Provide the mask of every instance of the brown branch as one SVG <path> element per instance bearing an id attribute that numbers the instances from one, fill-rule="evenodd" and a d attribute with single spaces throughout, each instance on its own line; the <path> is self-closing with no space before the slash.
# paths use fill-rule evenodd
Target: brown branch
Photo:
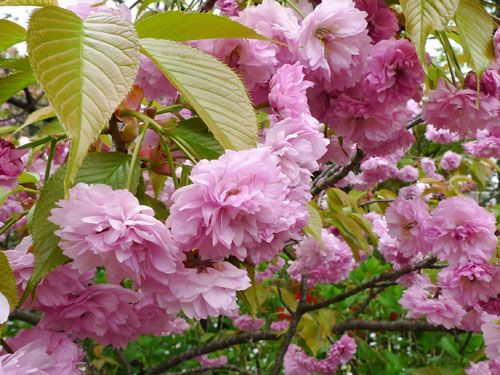
<path id="1" fill-rule="evenodd" d="M 109 125 L 108 134 L 110 134 L 113 140 L 116 150 L 116 151 L 127 154 L 128 150 L 121 133 L 118 127 L 118 120 L 114 114 L 113 115 L 109 121 Z"/>
<path id="2" fill-rule="evenodd" d="M 320 183 L 315 184 L 311 190 L 311 195 L 315 196 L 327 188 L 332 186 L 336 183 L 342 179 L 360 163 L 364 156 L 364 152 L 360 149 L 358 149 L 354 157 L 352 158 L 351 163 L 343 167 L 339 172 L 328 177 L 319 182 Z"/>
<path id="3" fill-rule="evenodd" d="M 126 371 L 127 375 L 133 375 L 133 372 L 130 364 L 127 360 L 123 354 L 120 349 L 114 349 L 114 351 L 117 356 L 120 360 L 124 366 Z"/>
<path id="4" fill-rule="evenodd" d="M 386 287 L 378 287 L 380 288 L 376 288 L 372 289 L 369 295 L 354 313 L 352 319 L 356 319 L 364 310 L 377 295 L 384 290 L 385 290 Z"/>
<path id="5" fill-rule="evenodd" d="M 21 309 L 16 309 L 10 314 L 9 318 L 11 319 L 15 319 L 23 321 L 29 323 L 33 325 L 37 325 L 40 320 L 41 320 L 42 316 L 36 313 L 34 313 Z"/>
<path id="6" fill-rule="evenodd" d="M 279 335 L 275 332 L 257 331 L 255 332 L 249 332 L 235 335 L 200 346 L 179 354 L 168 359 L 159 365 L 147 371 L 144 375 L 154 375 L 159 374 L 190 359 L 235 345 L 264 340 L 279 340 Z"/>
<path id="7" fill-rule="evenodd" d="M 412 321 L 408 320 L 394 321 L 377 321 L 355 320 L 347 320 L 347 321 L 336 323 L 333 329 L 333 333 L 340 334 L 346 331 L 353 330 L 387 331 L 400 331 L 398 332 L 412 331 L 416 332 L 423 331 L 456 332 L 463 332 L 459 330 L 451 330 L 441 325 L 436 326 L 424 321 Z"/>
<path id="8" fill-rule="evenodd" d="M 406 126 L 407 129 L 409 129 L 419 124 L 424 122 L 423 119 L 423 113 L 420 113 L 416 115 L 413 120 L 409 122 Z"/>
<path id="9" fill-rule="evenodd" d="M 299 322 L 303 314 L 305 313 L 304 308 L 306 306 L 307 284 L 307 275 L 302 275 L 301 285 L 300 296 L 297 307 L 295 311 L 292 315 L 292 319 L 277 353 L 273 369 L 271 370 L 270 375 L 280 375 L 283 364 L 284 357 L 293 338 L 297 330 Z"/>
<path id="10" fill-rule="evenodd" d="M 219 366 L 201 367 L 188 370 L 184 370 L 180 372 L 166 373 L 164 374 L 167 375 L 189 375 L 202 374 L 209 371 L 226 370 L 236 372 L 240 374 L 247 375 L 253 375 L 253 373 L 249 371 L 245 370 L 242 369 L 236 366 L 230 365 L 221 365 Z"/>
<path id="11" fill-rule="evenodd" d="M 200 10 L 200 12 L 201 12 L 205 13 L 210 11 L 215 6 L 216 0 L 207 0 L 202 6 Z"/>
<path id="12" fill-rule="evenodd" d="M 391 281 L 395 280 L 401 276 L 408 274 L 414 271 L 426 268 L 436 262 L 437 260 L 436 256 L 432 256 L 414 265 L 404 267 L 399 270 L 382 274 L 358 286 L 329 299 L 315 304 L 307 305 L 303 308 L 304 312 L 314 311 L 328 306 L 331 304 L 339 302 L 366 289 L 372 288 L 378 286 L 377 284 L 382 281 Z"/>

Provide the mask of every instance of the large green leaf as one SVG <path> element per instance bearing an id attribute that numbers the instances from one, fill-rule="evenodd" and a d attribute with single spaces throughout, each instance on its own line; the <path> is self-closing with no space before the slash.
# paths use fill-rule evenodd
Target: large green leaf
<path id="1" fill-rule="evenodd" d="M 0 250 L 0 292 L 6 297 L 9 302 L 10 308 L 13 309 L 17 305 L 18 299 L 18 295 L 16 283 L 14 275 L 9 263 L 6 255 Z"/>
<path id="2" fill-rule="evenodd" d="M 8 48 L 20 42 L 21 42 L 25 39 L 26 31 L 23 27 L 13 22 L 6 20 L 2 19 L 0 22 L 0 51 L 3 51 Z"/>
<path id="3" fill-rule="evenodd" d="M 3 68 L 21 71 L 31 71 L 31 67 L 27 58 L 17 58 L 13 59 L 1 58 L 0 56 L 0 67 Z M 33 79 L 34 81 L 34 76 Z"/>
<path id="4" fill-rule="evenodd" d="M 455 18 L 467 62 L 472 69 L 479 75 L 483 72 L 494 58 L 493 35 L 494 23 L 491 17 L 478 0 L 459 0 Z"/>
<path id="5" fill-rule="evenodd" d="M 6 101 L 15 94 L 21 90 L 32 84 L 36 83 L 36 79 L 31 72 L 21 72 L 12 74 L 4 78 L 0 78 L 0 105 Z"/>
<path id="6" fill-rule="evenodd" d="M 168 135 L 177 143 L 181 143 L 186 147 L 199 159 L 216 159 L 225 152 L 224 151 L 218 142 L 214 138 L 203 121 L 198 118 L 192 118 L 185 121 L 180 121 L 178 126 L 174 129 L 168 131 Z"/>
<path id="7" fill-rule="evenodd" d="M 35 11 L 31 17 L 27 37 L 27 41 L 30 61 L 36 76 L 44 89 L 61 123 L 72 140 L 67 173 L 64 183 L 65 191 L 69 188 L 88 149 L 106 125 L 113 112 L 131 88 L 139 67 L 139 50 L 137 35 L 132 25 L 121 17 L 107 13 L 95 13 L 83 21 L 71 11 L 53 7 L 47 7 Z"/>
<path id="8" fill-rule="evenodd" d="M 415 45 L 420 61 L 427 71 L 427 65 L 425 57 L 425 45 L 429 34 L 435 30 L 443 30 L 457 9 L 458 0 L 399 0 L 406 19 L 406 29 L 411 39 Z"/>
<path id="9" fill-rule="evenodd" d="M 135 25 L 139 38 L 148 38 L 165 39 L 173 41 L 182 41 L 217 38 L 244 38 L 266 40 L 271 40 L 259 34 L 254 30 L 228 18 L 223 16 L 219 16 L 208 13 L 195 13 L 173 12 L 165 12 L 139 20 Z"/>
<path id="10" fill-rule="evenodd" d="M 308 214 L 309 214 L 308 225 L 303 228 L 303 231 L 308 234 L 315 238 L 317 241 L 323 245 L 322 236 L 322 220 L 317 205 L 312 201 L 307 204 Z"/>
<path id="11" fill-rule="evenodd" d="M 141 39 L 141 43 L 144 53 L 153 60 L 156 64 L 193 107 L 199 116 L 203 120 L 215 137 L 224 148 L 238 150 L 254 148 L 257 142 L 257 122 L 256 115 L 243 84 L 237 75 L 228 67 L 215 58 L 197 49 L 179 43 L 166 40 L 150 39 Z"/>
<path id="12" fill-rule="evenodd" d="M 0 0 L 0 6 L 58 6 L 58 4 L 57 0 Z"/>
<path id="13" fill-rule="evenodd" d="M 35 209 L 33 219 L 33 235 L 35 262 L 34 270 L 23 295 L 22 302 L 32 292 L 39 281 L 55 268 L 69 260 L 62 252 L 58 245 L 60 238 L 54 234 L 59 227 L 46 219 L 51 215 L 50 211 L 56 207 L 55 203 L 64 198 L 63 182 L 66 174 L 67 165 L 65 164 L 55 172 L 53 176 L 47 181 L 43 188 Z M 121 153 L 109 152 L 107 153 L 90 153 L 84 160 L 76 178 L 75 182 L 84 182 L 90 184 L 104 183 L 116 190 L 125 188 L 130 165 L 131 156 Z M 132 191 L 136 191 L 139 181 L 140 172 L 138 164 L 134 172 L 135 178 L 132 185 Z"/>

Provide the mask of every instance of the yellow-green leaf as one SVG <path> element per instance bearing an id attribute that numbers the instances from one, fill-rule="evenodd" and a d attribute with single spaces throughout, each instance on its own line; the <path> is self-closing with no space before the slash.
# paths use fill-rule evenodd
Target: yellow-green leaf
<path id="1" fill-rule="evenodd" d="M 406 30 L 415 45 L 421 63 L 427 71 L 427 65 L 425 57 L 425 45 L 429 34 L 435 30 L 443 30 L 446 26 L 448 22 L 453 16 L 457 8 L 458 0 L 401 0 L 400 3 L 406 19 Z"/>
<path id="2" fill-rule="evenodd" d="M 179 43 L 166 40 L 150 39 L 141 39 L 141 45 L 144 53 L 153 61 L 193 107 L 199 116 L 203 120 L 219 143 L 226 149 L 240 150 L 254 148 L 257 143 L 257 118 L 245 88 L 238 76 L 228 67 L 215 58 L 197 49 Z"/>
<path id="3" fill-rule="evenodd" d="M 39 121 L 41 121 L 51 117 L 55 117 L 55 113 L 54 110 L 51 105 L 44 107 L 33 112 L 27 117 L 25 121 L 16 131 L 16 133 L 20 131 L 26 127 L 27 126 Z"/>
<path id="4" fill-rule="evenodd" d="M 307 207 L 309 215 L 308 225 L 303 228 L 304 232 L 312 236 L 319 242 L 323 244 L 321 233 L 322 231 L 322 220 L 319 212 L 313 200 L 312 202 L 307 203 Z"/>
<path id="5" fill-rule="evenodd" d="M 2 19 L 0 22 L 0 51 L 3 51 L 8 48 L 18 43 L 23 41 L 25 39 L 26 31 L 23 27 L 11 21 Z"/>
<path id="6" fill-rule="evenodd" d="M 0 292 L 8 299 L 11 310 L 14 309 L 17 304 L 18 300 L 18 296 L 16 283 L 13 272 L 6 256 L 1 250 L 0 253 Z"/>
<path id="7" fill-rule="evenodd" d="M 165 12 L 139 20 L 135 25 L 137 31 L 140 38 L 148 38 L 165 39 L 173 41 L 182 41 L 217 38 L 244 38 L 266 40 L 271 40 L 257 33 L 256 31 L 226 17 L 207 13 L 191 13 L 173 11 L 169 12 Z"/>
<path id="8" fill-rule="evenodd" d="M 11 74 L 4 78 L 0 78 L 0 104 L 5 102 L 11 97 L 21 90 L 32 84 L 36 83 L 36 80 L 32 73 L 33 72 L 22 72 Z"/>
<path id="9" fill-rule="evenodd" d="M 479 75 L 483 72 L 494 58 L 493 35 L 494 23 L 491 17 L 478 0 L 459 0 L 455 18 L 467 62 L 472 69 Z"/>
<path id="10" fill-rule="evenodd" d="M 27 36 L 27 40 L 30 62 L 37 78 L 45 91 L 61 123 L 72 141 L 70 150 L 67 174 L 65 180 L 65 191 L 68 190 L 89 147 L 106 125 L 113 112 L 131 88 L 139 67 L 139 45 L 135 30 L 129 22 L 118 16 L 107 13 L 95 13 L 83 21 L 71 11 L 53 7 L 47 7 L 35 11 L 31 17 Z"/>
<path id="11" fill-rule="evenodd" d="M 58 6 L 58 4 L 57 0 L 0 0 L 0 6 Z"/>

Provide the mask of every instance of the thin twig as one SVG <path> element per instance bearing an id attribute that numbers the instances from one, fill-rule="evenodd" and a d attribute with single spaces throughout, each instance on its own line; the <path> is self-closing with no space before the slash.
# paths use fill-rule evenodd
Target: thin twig
<path id="1" fill-rule="evenodd" d="M 371 290 L 369 295 L 354 313 L 352 319 L 357 319 L 357 318 L 364 310 L 368 306 L 375 296 L 381 292 L 386 288 L 384 287 L 380 287 Z"/>
<path id="2" fill-rule="evenodd" d="M 122 363 L 123 364 L 126 371 L 127 375 L 133 375 L 133 372 L 130 364 L 127 360 L 123 354 L 120 349 L 114 349 L 114 351 L 115 353 Z"/>
<path id="3" fill-rule="evenodd" d="M 294 312 L 288 305 L 284 300 L 282 296 L 281 289 L 279 284 L 278 282 L 277 287 L 279 298 L 281 302 L 286 309 L 290 314 L 293 314 Z"/>
<path id="4" fill-rule="evenodd" d="M 336 323 L 333 329 L 333 333 L 340 334 L 346 331 L 353 330 L 387 331 L 395 331 L 402 332 L 411 331 L 415 332 L 426 331 L 436 331 L 454 333 L 454 332 L 459 333 L 464 332 L 456 329 L 448 329 L 441 325 L 436 326 L 424 321 L 413 321 L 409 320 L 393 321 L 378 321 L 356 320 L 350 320 L 352 319 L 338 323 Z"/>
<path id="5" fill-rule="evenodd" d="M 463 355 L 468 344 L 469 344 L 471 337 L 473 333 L 472 331 L 470 332 L 469 332 L 465 340 L 461 346 L 459 351 L 460 355 Z"/>
<path id="6" fill-rule="evenodd" d="M 254 375 L 253 373 L 247 370 L 242 369 L 236 366 L 230 365 L 221 365 L 219 366 L 201 367 L 188 370 L 184 370 L 180 372 L 165 373 L 165 375 L 189 375 L 202 374 L 206 372 L 212 371 L 223 370 L 227 370 L 239 373 L 239 374 L 248 375 Z"/>
<path id="7" fill-rule="evenodd" d="M 311 191 L 311 195 L 315 196 L 327 188 L 332 186 L 336 183 L 342 179 L 360 163 L 364 156 L 364 152 L 360 149 L 358 149 L 354 157 L 352 158 L 351 163 L 345 166 L 340 170 L 336 173 L 327 178 L 325 178 L 314 185 Z"/>
<path id="8" fill-rule="evenodd" d="M 276 355 L 274 366 L 269 375 L 278 375 L 281 373 L 284 357 L 293 338 L 297 330 L 299 322 L 302 316 L 306 312 L 303 310 L 306 305 L 307 285 L 307 275 L 302 275 L 301 287 L 300 292 L 300 296 L 296 310 L 293 312 L 291 321 L 281 344 Z"/>
<path id="9" fill-rule="evenodd" d="M 127 154 L 128 150 L 126 144 L 118 127 L 118 120 L 114 114 L 113 115 L 109 121 L 109 125 L 108 134 L 112 137 L 116 150 L 116 151 Z"/>
<path id="10" fill-rule="evenodd" d="M 11 319 L 15 319 L 23 321 L 29 323 L 33 325 L 37 325 L 40 320 L 41 320 L 42 316 L 38 314 L 34 313 L 21 309 L 16 309 L 10 314 L 9 318 Z"/>
<path id="11" fill-rule="evenodd" d="M 394 201 L 394 199 L 377 199 L 379 200 L 374 200 L 366 202 L 361 203 L 356 206 L 361 207 L 369 205 L 376 203 L 390 203 Z"/>
<path id="12" fill-rule="evenodd" d="M 413 120 L 408 123 L 407 122 L 406 128 L 409 129 L 410 129 L 415 126 L 419 124 L 424 122 L 423 118 L 423 114 L 421 113 L 420 113 L 416 115 Z"/>
<path id="13" fill-rule="evenodd" d="M 437 261 L 437 257 L 432 256 L 414 265 L 404 267 L 397 271 L 389 272 L 378 276 L 369 281 L 329 299 L 315 304 L 307 305 L 303 308 L 304 312 L 314 311 L 328 306 L 331 304 L 339 302 L 366 289 L 375 287 L 382 281 L 391 281 L 395 280 L 401 276 L 408 274 L 414 271 L 426 268 Z"/>

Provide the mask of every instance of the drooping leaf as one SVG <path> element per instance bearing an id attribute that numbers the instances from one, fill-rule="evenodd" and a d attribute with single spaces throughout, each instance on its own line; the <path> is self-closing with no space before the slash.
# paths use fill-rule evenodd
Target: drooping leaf
<path id="1" fill-rule="evenodd" d="M 214 138 L 203 121 L 198 118 L 192 118 L 185 121 L 180 121 L 178 126 L 174 129 L 168 131 L 168 135 L 177 143 L 181 142 L 185 146 L 189 148 L 190 150 L 199 160 L 204 159 L 212 160 L 217 158 L 224 153 L 224 151 L 218 142 Z"/>
<path id="2" fill-rule="evenodd" d="M 480 76 L 494 58 L 493 35 L 494 23 L 491 17 L 478 0 L 459 0 L 455 18 L 467 63 L 479 76 Z"/>
<path id="3" fill-rule="evenodd" d="M 319 212 L 317 208 L 313 202 L 309 202 L 307 205 L 309 216 L 308 225 L 303 228 L 304 232 L 312 236 L 319 242 L 323 244 L 321 233 L 322 229 L 322 220 Z"/>
<path id="4" fill-rule="evenodd" d="M 55 117 L 55 113 L 51 105 L 48 106 L 44 107 L 37 110 L 29 114 L 24 123 L 19 127 L 18 132 L 27 126 L 39 121 L 41 121 L 51 117 Z"/>
<path id="5" fill-rule="evenodd" d="M 443 336 L 439 342 L 439 345 L 449 354 L 455 358 L 455 359 L 460 360 L 462 356 L 460 353 L 460 350 L 459 345 L 452 336 Z"/>
<path id="6" fill-rule="evenodd" d="M 106 125 L 113 112 L 131 88 L 139 67 L 138 39 L 134 28 L 129 22 L 118 16 L 106 13 L 93 14 L 83 21 L 71 11 L 53 7 L 36 10 L 31 17 L 27 37 L 27 41 L 30 60 L 34 72 L 46 93 L 60 121 L 71 140 L 67 175 L 64 182 L 65 192 L 69 188 L 89 147 Z"/>
<path id="7" fill-rule="evenodd" d="M 0 67 L 2 68 L 15 70 L 20 71 L 32 71 L 29 63 L 28 58 L 16 58 L 12 59 L 2 58 L 0 56 Z"/>
<path id="8" fill-rule="evenodd" d="M 401 0 L 400 2 L 406 21 L 406 30 L 415 45 L 421 64 L 427 71 L 427 65 L 425 57 L 425 45 L 429 34 L 435 30 L 443 30 L 446 26 L 448 22 L 453 16 L 457 8 L 458 0 Z"/>
<path id="9" fill-rule="evenodd" d="M 18 43 L 23 41 L 25 39 L 26 31 L 23 27 L 14 22 L 8 20 L 2 19 L 0 22 L 0 51 L 4 51 L 6 49 Z"/>
<path id="10" fill-rule="evenodd" d="M 17 304 L 18 300 L 18 294 L 15 277 L 9 263 L 6 255 L 0 250 L 0 291 L 7 299 L 9 303 L 11 310 L 13 310 Z"/>
<path id="11" fill-rule="evenodd" d="M 139 38 L 147 38 L 164 39 L 174 41 L 183 41 L 218 38 L 242 38 L 266 40 L 271 40 L 266 37 L 259 34 L 254 30 L 243 25 L 224 16 L 220 16 L 208 13 L 190 13 L 174 11 L 165 12 L 139 20 L 135 25 Z"/>
<path id="12" fill-rule="evenodd" d="M 58 4 L 57 0 L 0 0 L 0 6 L 58 6 Z"/>
<path id="13" fill-rule="evenodd" d="M 65 164 L 57 170 L 51 178 L 45 183 L 36 206 L 33 216 L 33 227 L 32 232 L 33 236 L 35 263 L 34 269 L 21 301 L 26 299 L 41 279 L 54 269 L 69 260 L 62 252 L 58 245 L 60 238 L 54 234 L 59 227 L 46 219 L 51 215 L 50 210 L 56 207 L 55 203 L 64 198 L 63 182 L 66 174 L 67 165 Z M 84 182 L 88 184 L 94 184 L 101 183 L 109 185 L 115 190 L 125 188 L 130 165 L 131 155 L 115 152 L 105 152 L 103 153 L 90 153 L 84 160 L 76 178 L 75 183 Z M 132 191 L 136 190 L 139 183 L 139 166 L 136 164 L 135 177 L 132 186 Z"/>
<path id="14" fill-rule="evenodd" d="M 4 78 L 0 78 L 0 105 L 6 101 L 11 97 L 21 90 L 28 86 L 36 83 L 36 79 L 31 72 L 20 72 L 11 74 Z"/>
<path id="15" fill-rule="evenodd" d="M 256 116 L 243 84 L 237 75 L 228 67 L 215 58 L 197 49 L 178 43 L 166 40 L 150 39 L 140 39 L 143 51 L 161 70 L 192 106 L 213 134 L 216 140 L 226 149 L 242 150 L 255 147 L 257 142 L 257 121 Z"/>

